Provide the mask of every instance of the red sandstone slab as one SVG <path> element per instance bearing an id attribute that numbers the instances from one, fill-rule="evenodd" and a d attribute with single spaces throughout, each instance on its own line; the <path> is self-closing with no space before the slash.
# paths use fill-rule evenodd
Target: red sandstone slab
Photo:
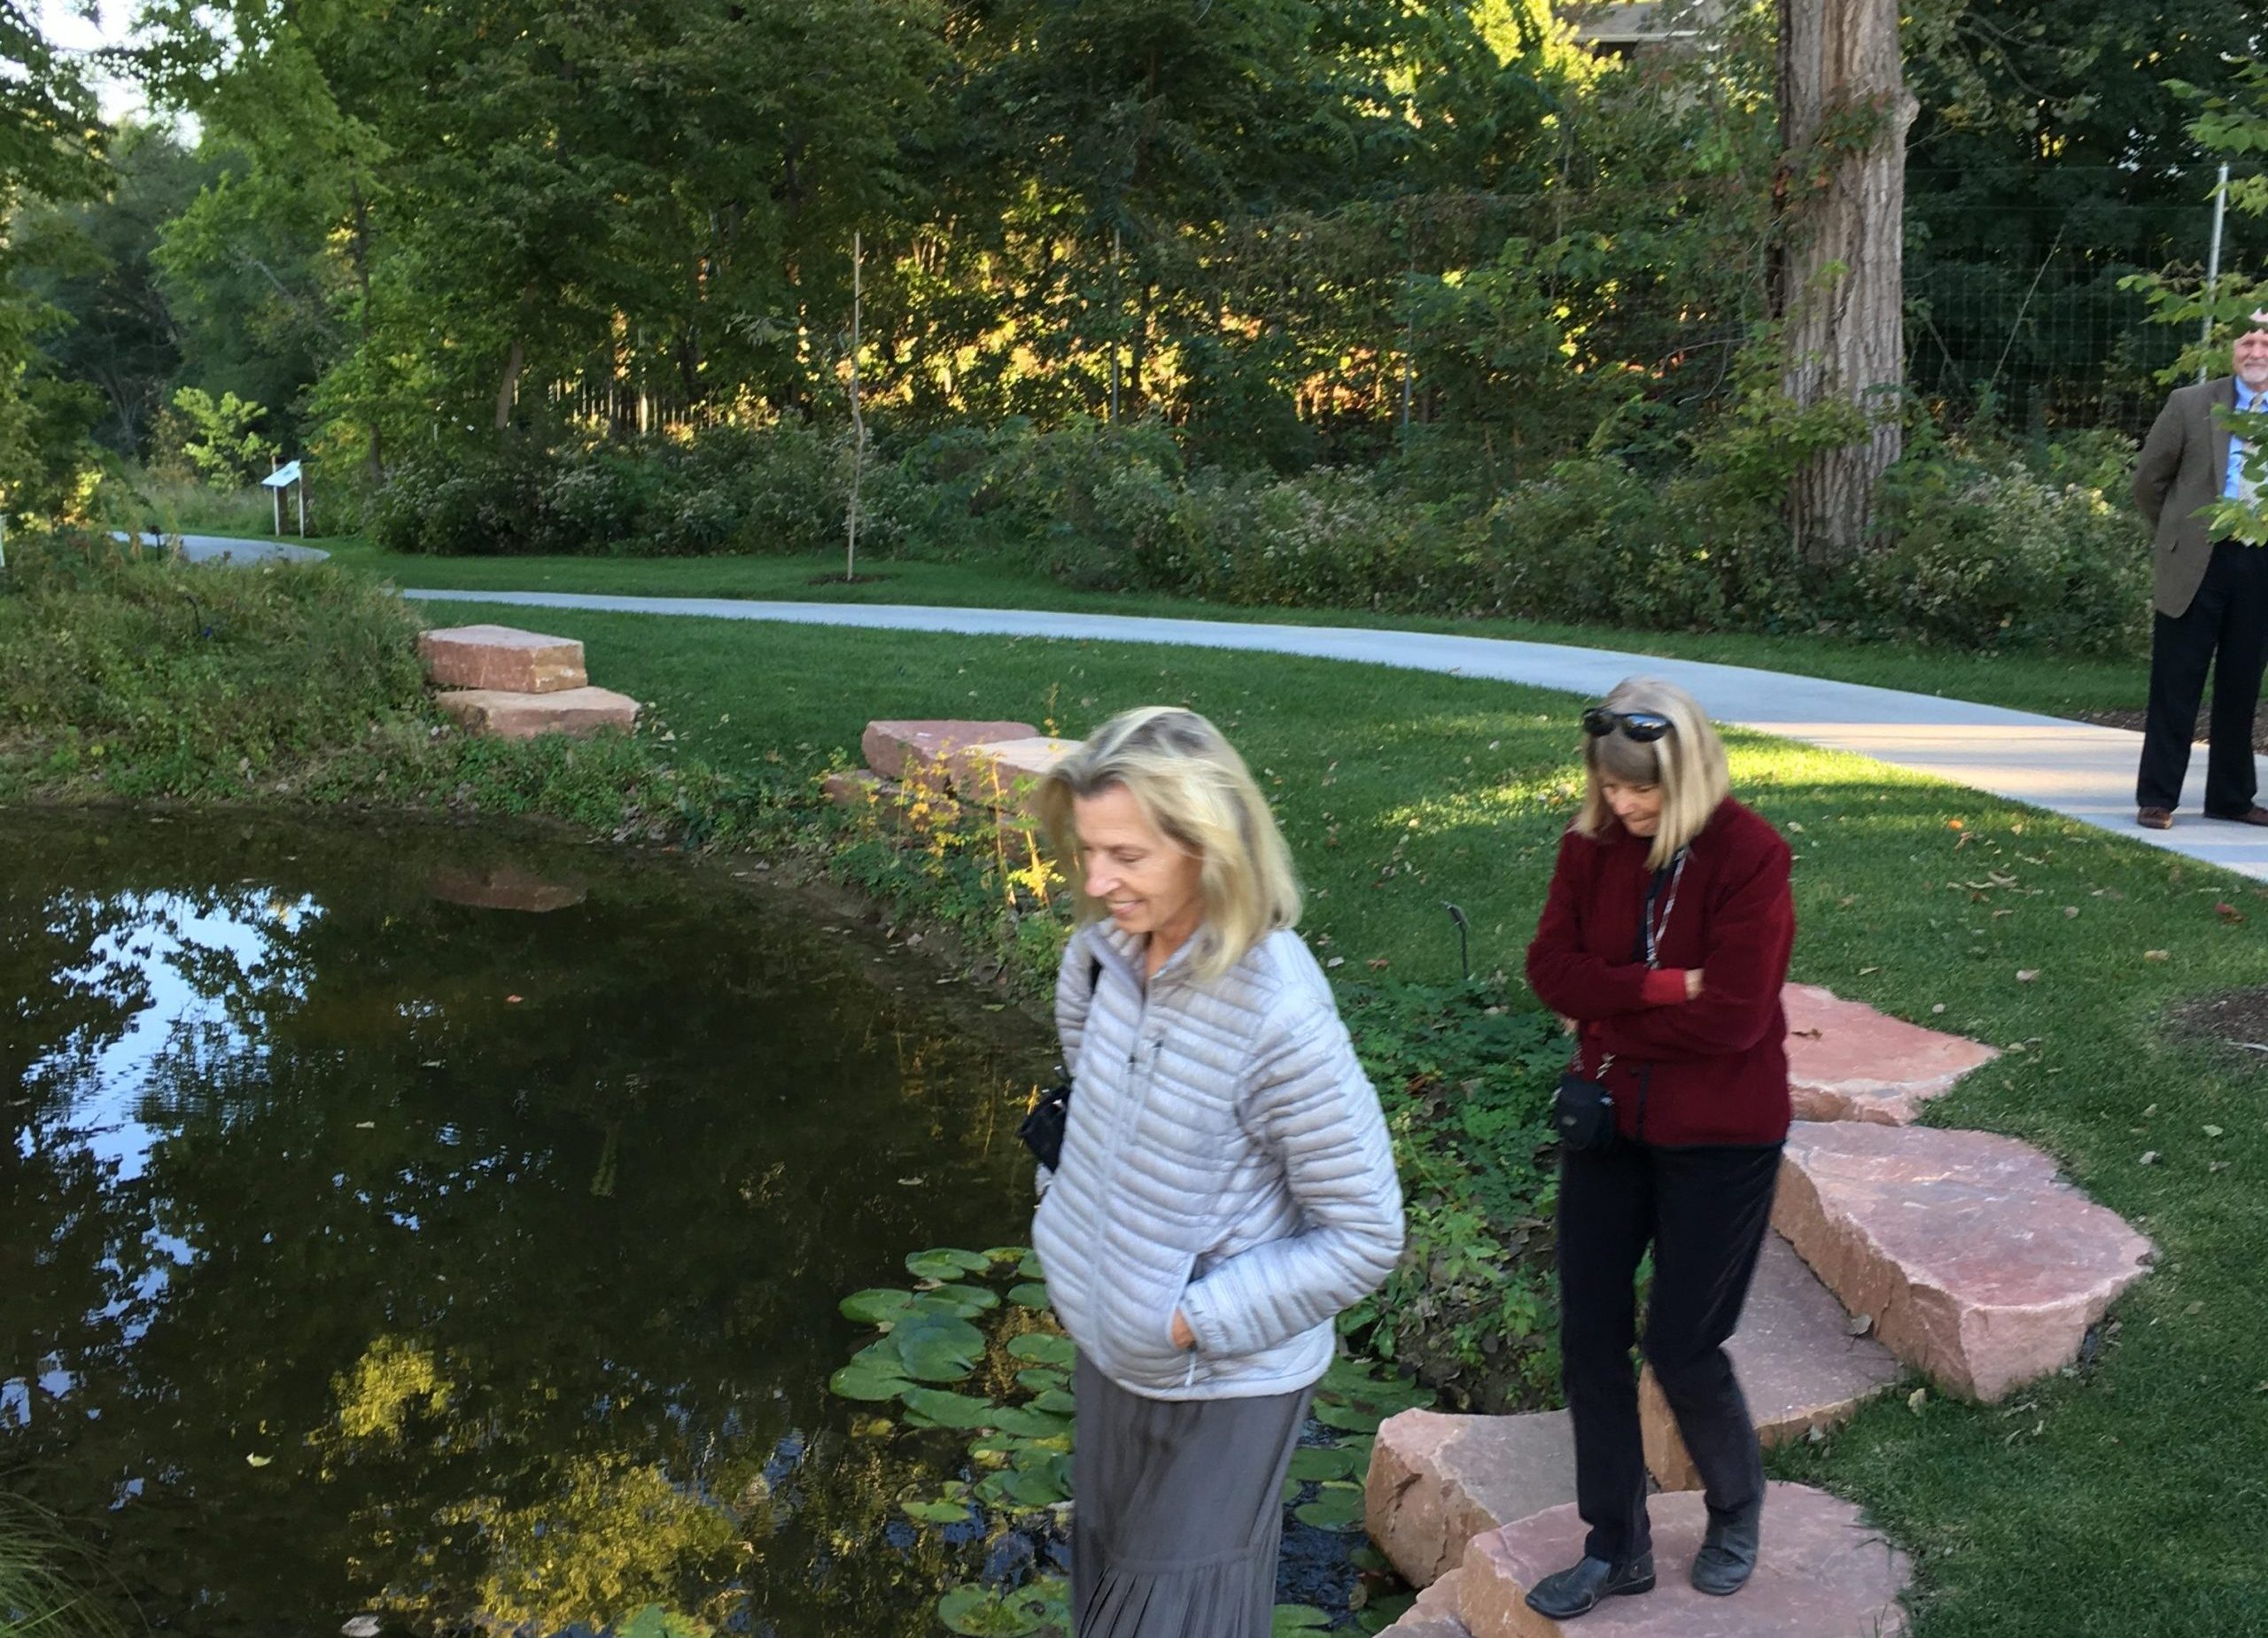
<path id="1" fill-rule="evenodd" d="M 635 700 L 603 688 L 585 687 L 546 694 L 478 689 L 447 692 L 436 695 L 436 703 L 470 732 L 511 739 L 525 739 L 553 731 L 584 737 L 609 729 L 633 729 L 640 707 Z"/>
<path id="2" fill-rule="evenodd" d="M 2050 1157 L 2015 1138 L 1983 1132 L 1837 1122 L 1797 1123 L 1786 1148 L 1772 1221 L 1847 1309 L 1872 1317 L 1876 1335 L 1899 1358 L 1932 1376 L 1947 1392 L 1988 1402 L 2074 1360 L 2086 1331 L 2146 1269 L 2153 1251 L 2149 1240 L 2059 1176 Z"/>
<path id="3" fill-rule="evenodd" d="M 1413 1606 L 1381 1632 L 1380 1638 L 1471 1638 L 1458 1614 L 1462 1570 L 1452 1569 L 1419 1594 Z"/>
<path id="4" fill-rule="evenodd" d="M 486 624 L 428 631 L 421 633 L 417 648 L 430 680 L 439 687 L 542 694 L 579 689 L 588 684 L 580 641 Z"/>
<path id="5" fill-rule="evenodd" d="M 1687 1577 L 1707 1522 L 1705 1503 L 1697 1491 L 1660 1494 L 1649 1500 L 1658 1586 L 1650 1594 L 1612 1598 L 1565 1626 L 1526 1608 L 1525 1595 L 1541 1579 L 1581 1558 L 1586 1530 L 1572 1504 L 1542 1512 L 1475 1539 L 1464 1561 L 1458 1590 L 1461 1619 L 1472 1638 L 1896 1638 L 1908 1629 L 1901 1595 L 1911 1576 L 1907 1559 L 1864 1523 L 1853 1504 L 1807 1487 L 1775 1481 L 1767 1487 L 1759 1567 L 1746 1588 L 1731 1597 L 1712 1597 L 1691 1589 Z"/>
<path id="6" fill-rule="evenodd" d="M 869 722 L 862 735 L 861 750 L 868 767 L 887 780 L 905 779 L 910 757 L 916 765 L 936 765 L 956 749 L 987 741 L 1023 739 L 1036 735 L 1039 730 L 1030 724 L 1006 720 L 891 719 Z"/>
<path id="7" fill-rule="evenodd" d="M 1773 1232 L 1767 1238 L 1737 1329 L 1727 1345 L 1761 1441 L 1767 1448 L 1841 1425 L 1864 1403 L 1899 1379 L 1904 1369 L 1884 1347 L 1870 1335 L 1852 1336 L 1850 1316 L 1783 1238 Z M 1666 1401 L 1648 1369 L 1640 1375 L 1641 1427 L 1648 1466 L 1665 1491 L 1701 1487 Z"/>
<path id="8" fill-rule="evenodd" d="M 451 866 L 436 866 L 428 876 L 428 892 L 436 898 L 473 908 L 545 913 L 584 902 L 588 891 L 582 884 L 550 881 L 513 866 L 502 865 L 482 868 Z"/>
<path id="9" fill-rule="evenodd" d="M 1837 996 L 1823 987 L 1790 984 L 1783 990 L 1791 1094 L 1796 1119 L 1812 1121 L 1852 1120 L 1899 1124 L 1911 1121 L 1928 1100 L 1951 1089 L 1961 1077 L 2000 1055 L 1996 1049 L 1973 1040 L 1930 1030 Z"/>
<path id="10" fill-rule="evenodd" d="M 1574 1498 L 1573 1442 L 1567 1411 L 1504 1417 L 1460 1416 L 1412 1409 L 1388 1418 L 1379 1430 L 1365 1483 L 1365 1517 L 1371 1538 L 1410 1584 L 1424 1588 L 1459 1564 L 1472 1536 Z"/>
<path id="11" fill-rule="evenodd" d="M 969 802 L 1007 812 L 1029 812 L 1037 786 L 1060 761 L 1079 748 L 1080 741 L 1036 736 L 967 744 L 953 754 L 948 763 L 948 782 L 954 794 Z"/>
<path id="12" fill-rule="evenodd" d="M 836 805 L 856 809 L 877 803 L 893 800 L 897 793 L 897 787 L 868 769 L 835 770 L 822 780 L 823 794 Z"/>

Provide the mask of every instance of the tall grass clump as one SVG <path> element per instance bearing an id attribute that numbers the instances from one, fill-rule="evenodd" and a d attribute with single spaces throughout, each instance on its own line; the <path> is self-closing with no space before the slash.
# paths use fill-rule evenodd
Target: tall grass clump
<path id="1" fill-rule="evenodd" d="M 113 1611 L 96 1598 L 64 1567 L 74 1555 L 50 1516 L 21 1499 L 0 1492 L 0 1638 L 121 1638 L 127 1628 Z"/>

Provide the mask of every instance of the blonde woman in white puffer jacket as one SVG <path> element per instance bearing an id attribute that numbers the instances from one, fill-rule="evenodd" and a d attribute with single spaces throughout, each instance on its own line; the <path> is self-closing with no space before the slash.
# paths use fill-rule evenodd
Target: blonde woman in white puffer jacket
<path id="1" fill-rule="evenodd" d="M 1151 707 L 1115 717 L 1051 773 L 1040 810 L 1080 896 L 1081 919 L 1058 978 L 1057 1021 L 1074 1084 L 1058 1171 L 1046 1183 L 1032 1231 L 1055 1309 L 1077 1347 L 1073 1616 L 1077 1638 L 1265 1638 L 1271 1624 L 1284 1481 L 1313 1390 L 1335 1350 L 1334 1316 L 1377 1287 L 1401 1254 L 1402 1204 L 1379 1100 L 1355 1058 L 1324 974 L 1293 928 L 1301 904 L 1285 848 L 1250 772 L 1211 723 L 1189 710 Z"/>

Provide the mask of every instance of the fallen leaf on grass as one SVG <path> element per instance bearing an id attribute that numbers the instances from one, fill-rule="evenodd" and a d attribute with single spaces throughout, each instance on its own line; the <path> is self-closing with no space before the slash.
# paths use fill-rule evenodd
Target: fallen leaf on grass
<path id="1" fill-rule="evenodd" d="M 2224 1128 L 2217 1124 L 2205 1124 L 2202 1128 L 2204 1134 L 2210 1137 L 2218 1138 L 2224 1135 Z"/>
<path id="2" fill-rule="evenodd" d="M 2217 902 L 2215 908 L 2216 913 L 2225 920 L 2232 924 L 2241 923 L 2247 920 L 2246 915 L 2226 902 Z"/>
<path id="3" fill-rule="evenodd" d="M 504 998 L 509 1004 L 518 1004 L 523 1001 L 523 998 L 517 994 L 511 994 Z"/>
<path id="4" fill-rule="evenodd" d="M 1926 1388 L 1916 1388 L 1908 1397 L 1907 1401 L 1909 1410 L 1918 1416 L 1922 1413 L 1928 1401 L 1928 1392 Z"/>
<path id="5" fill-rule="evenodd" d="M 1369 959 L 1366 964 L 1371 971 L 1384 971 L 1390 967 L 1390 959 L 1381 957 Z"/>
<path id="6" fill-rule="evenodd" d="M 2143 959 L 2148 961 L 2156 961 L 2160 962 L 2171 960 L 2171 951 L 2162 950 L 2148 950 L 2144 952 Z"/>
<path id="7" fill-rule="evenodd" d="M 2039 975 L 2039 969 L 2019 969 L 2016 974 L 2016 982 L 2028 983 L 2036 981 Z"/>
<path id="8" fill-rule="evenodd" d="M 2140 1158 L 2140 1163 L 2146 1166 L 2155 1164 L 2159 1157 L 2156 1151 L 2147 1151 Z"/>

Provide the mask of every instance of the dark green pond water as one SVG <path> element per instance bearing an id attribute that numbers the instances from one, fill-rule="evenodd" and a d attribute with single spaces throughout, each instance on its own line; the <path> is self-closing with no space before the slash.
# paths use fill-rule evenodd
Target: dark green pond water
<path id="1" fill-rule="evenodd" d="M 863 1285 L 903 1284 L 908 1250 L 1021 1241 L 1029 1198 L 1013 1127 L 1048 1051 L 1045 1032 L 812 902 L 715 867 L 407 825 L 353 827 L 8 811 L 0 866 L 0 987 L 12 998 L 0 1056 L 0 1482 L 55 1511 L 155 1628 L 198 1634 L 329 1634 L 366 1612 L 392 1632 L 575 1632 L 657 1603 L 734 1632 L 788 1638 L 930 1634 L 943 1548 L 896 1515 L 909 1457 L 824 1385 L 867 1331 L 837 1316 L 838 1298 Z"/>

